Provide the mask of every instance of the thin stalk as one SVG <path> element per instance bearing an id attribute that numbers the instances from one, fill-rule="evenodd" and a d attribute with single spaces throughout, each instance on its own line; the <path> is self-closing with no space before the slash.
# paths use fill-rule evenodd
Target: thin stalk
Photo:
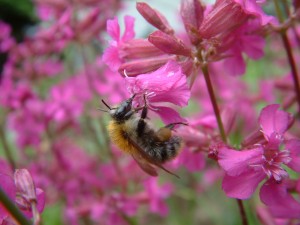
<path id="1" fill-rule="evenodd" d="M 2 124 L 0 124 L 0 139 L 3 145 L 3 147 L 6 158 L 8 161 L 12 170 L 13 171 L 14 171 L 16 167 L 16 163 L 15 163 L 11 153 L 11 150 L 7 141 L 7 140 L 4 129 L 4 125 Z"/>
<path id="2" fill-rule="evenodd" d="M 283 42 L 290 66 L 291 69 L 295 92 L 296 96 L 297 96 L 298 110 L 298 116 L 300 116 L 300 88 L 299 81 L 296 64 L 293 55 L 291 46 L 285 30 L 280 33 Z M 274 0 L 274 3 L 277 15 L 280 22 L 282 23 L 284 22 L 284 18 L 281 12 L 278 0 Z"/>
<path id="3" fill-rule="evenodd" d="M 26 225 L 32 225 L 32 224 L 22 213 L 10 199 L 4 192 L 0 186 L 0 201 L 1 203 L 6 209 L 14 218 L 19 224 Z"/>
<path id="4" fill-rule="evenodd" d="M 204 64 L 202 67 L 202 72 L 203 72 L 206 84 L 209 94 L 210 98 L 213 108 L 217 122 L 219 130 L 222 139 L 226 144 L 227 142 L 227 138 L 223 124 L 217 102 L 214 92 L 210 77 L 208 69 L 207 64 Z M 242 220 L 242 224 L 244 225 L 248 225 L 248 223 L 243 203 L 241 200 L 237 199 L 239 210 Z"/>
<path id="5" fill-rule="evenodd" d="M 237 199 L 237 201 L 240 213 L 242 220 L 242 224 L 244 225 L 248 225 L 247 217 L 246 214 L 245 209 L 243 203 L 243 201 L 239 199 Z"/>
<path id="6" fill-rule="evenodd" d="M 209 73 L 207 65 L 203 65 L 202 68 L 202 72 L 203 72 L 206 84 L 210 98 L 213 108 L 214 112 L 217 122 L 221 137 L 224 142 L 227 143 L 227 139 L 224 127 L 222 121 L 220 112 L 218 106 L 216 98 L 214 92 L 213 87 L 211 82 Z"/>

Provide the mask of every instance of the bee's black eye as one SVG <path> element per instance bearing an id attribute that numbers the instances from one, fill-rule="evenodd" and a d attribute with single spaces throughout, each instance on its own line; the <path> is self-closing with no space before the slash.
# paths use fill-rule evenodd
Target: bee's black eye
<path id="1" fill-rule="evenodd" d="M 127 100 L 123 102 L 122 102 L 120 106 L 118 107 L 113 115 L 114 118 L 118 120 L 122 120 L 126 119 L 126 117 L 130 114 L 127 114 L 131 111 L 132 107 L 132 101 Z"/>

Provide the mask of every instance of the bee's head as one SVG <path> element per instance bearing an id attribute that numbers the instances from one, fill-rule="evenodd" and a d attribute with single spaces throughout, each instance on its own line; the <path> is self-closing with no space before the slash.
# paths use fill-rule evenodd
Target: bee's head
<path id="1" fill-rule="evenodd" d="M 107 106 L 109 110 L 109 114 L 110 114 L 112 118 L 118 121 L 123 121 L 130 118 L 130 117 L 133 113 L 132 108 L 132 102 L 135 96 L 134 94 L 132 97 L 122 102 L 118 107 L 114 108 L 109 107 L 102 99 L 102 102 Z"/>

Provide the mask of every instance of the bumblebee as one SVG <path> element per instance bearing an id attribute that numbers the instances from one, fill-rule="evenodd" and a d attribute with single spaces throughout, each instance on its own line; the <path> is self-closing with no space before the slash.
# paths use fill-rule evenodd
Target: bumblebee
<path id="1" fill-rule="evenodd" d="M 108 133 L 113 143 L 123 151 L 131 155 L 143 171 L 152 176 L 157 176 L 158 174 L 154 166 L 156 166 L 177 177 L 179 177 L 162 166 L 162 164 L 176 157 L 182 147 L 182 140 L 180 137 L 172 135 L 172 130 L 176 124 L 182 124 L 187 125 L 184 123 L 173 123 L 161 128 L 157 131 L 153 129 L 151 124 L 147 120 L 147 106 L 145 97 L 144 95 L 145 106 L 134 108 L 132 104 L 135 94 L 132 97 L 124 101 L 116 108 L 111 108 L 103 99 L 102 101 L 105 106 L 109 109 L 109 113 L 112 119 L 108 126 Z M 141 114 L 137 113 L 142 110 Z"/>

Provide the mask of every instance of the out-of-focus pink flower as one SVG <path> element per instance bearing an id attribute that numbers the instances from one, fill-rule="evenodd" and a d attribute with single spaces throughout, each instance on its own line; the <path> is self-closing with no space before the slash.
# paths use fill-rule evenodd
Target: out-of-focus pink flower
<path id="1" fill-rule="evenodd" d="M 84 75 L 80 74 L 71 78 L 67 80 L 63 83 L 59 85 L 52 87 L 48 101 L 46 114 L 51 118 L 59 122 L 73 121 L 77 119 L 82 113 L 85 102 L 91 98 L 91 91 L 87 80 Z"/>
<path id="2" fill-rule="evenodd" d="M 182 166 L 186 168 L 187 170 L 191 172 L 195 172 L 199 171 L 203 169 L 205 165 L 205 157 L 203 153 L 199 151 L 197 152 L 192 152 L 191 149 L 187 148 L 184 148 L 179 155 L 171 162 L 172 166 L 179 167 L 177 166 Z"/>
<path id="3" fill-rule="evenodd" d="M 107 100 L 110 104 L 114 105 L 115 104 L 119 104 L 124 98 L 128 98 L 130 97 L 128 92 L 125 87 L 124 89 L 125 83 L 125 79 L 116 72 L 111 71 L 108 67 L 103 68 L 101 67 L 102 72 L 102 76 L 100 78 L 98 72 L 96 75 L 95 73 L 93 84 L 96 90 L 102 98 Z"/>
<path id="4" fill-rule="evenodd" d="M 222 168 L 225 170 L 226 174 L 223 181 L 223 188 L 227 195 L 227 196 L 242 199 L 249 198 L 253 193 L 260 182 L 266 178 L 270 180 L 274 180 L 279 183 L 289 176 L 288 174 L 282 166 L 285 164 L 298 172 L 300 168 L 296 164 L 299 160 L 299 152 L 300 140 L 284 140 L 283 136 L 291 121 L 291 115 L 278 109 L 280 105 L 270 105 L 262 109 L 259 120 L 265 140 L 264 144 L 260 142 L 251 148 L 250 148 L 239 151 L 234 150 L 228 147 L 221 147 L 218 152 L 218 161 Z"/>
<path id="5" fill-rule="evenodd" d="M 22 83 L 14 84 L 12 80 L 8 78 L 9 79 L 4 79 L 2 80 L 0 85 L 1 91 L 2 92 L 0 96 L 0 104 L 5 107 L 15 110 L 15 109 L 19 109 L 25 105 L 28 100 L 37 98 L 36 97 L 36 95 L 31 88 L 28 83 Z"/>
<path id="6" fill-rule="evenodd" d="M 109 46 L 105 51 L 103 54 L 103 61 L 109 66 L 111 70 L 115 71 L 118 70 L 119 66 L 121 65 L 122 61 L 119 55 L 119 50 L 123 44 L 130 40 L 134 38 L 135 35 L 133 27 L 134 27 L 134 18 L 130 16 L 125 16 L 124 20 L 125 24 L 125 29 L 124 33 L 121 38 L 120 33 L 120 27 L 117 18 L 115 18 L 112 20 L 108 20 L 107 23 L 107 30 L 108 34 L 114 39 L 110 41 Z"/>
<path id="7" fill-rule="evenodd" d="M 14 112 L 9 115 L 9 127 L 16 132 L 17 136 L 17 143 L 19 147 L 23 149 L 27 146 L 39 146 L 43 134 L 49 121 L 46 115 L 45 110 L 45 103 L 38 99 L 29 99 L 20 110 Z"/>
<path id="8" fill-rule="evenodd" d="M 150 210 L 151 212 L 156 213 L 162 216 L 166 216 L 168 213 L 168 208 L 165 202 L 165 200 L 171 193 L 173 189 L 171 184 L 165 184 L 161 186 L 158 186 L 157 179 L 151 177 L 144 182 L 145 189 L 149 200 L 148 199 L 150 206 L 149 204 Z"/>
<path id="9" fill-rule="evenodd" d="M 10 50 L 15 44 L 15 41 L 13 37 L 11 37 L 11 29 L 9 25 L 5 23 L 0 20 L 0 28 L 1 32 L 0 37 L 0 53 L 2 52 L 6 52 Z"/>
<path id="10" fill-rule="evenodd" d="M 179 115 L 173 109 L 159 106 L 157 103 L 171 103 L 180 106 L 186 106 L 190 97 L 190 91 L 187 85 L 186 76 L 182 72 L 180 65 L 173 61 L 169 61 L 168 63 L 159 69 L 151 73 L 147 74 L 142 74 L 136 77 L 125 77 L 127 83 L 128 89 L 131 94 L 136 94 L 134 101 L 140 106 L 144 106 L 144 95 L 147 102 L 148 108 L 159 114 L 166 123 L 174 122 L 178 122 Z M 168 109 L 169 113 L 163 113 Z"/>

